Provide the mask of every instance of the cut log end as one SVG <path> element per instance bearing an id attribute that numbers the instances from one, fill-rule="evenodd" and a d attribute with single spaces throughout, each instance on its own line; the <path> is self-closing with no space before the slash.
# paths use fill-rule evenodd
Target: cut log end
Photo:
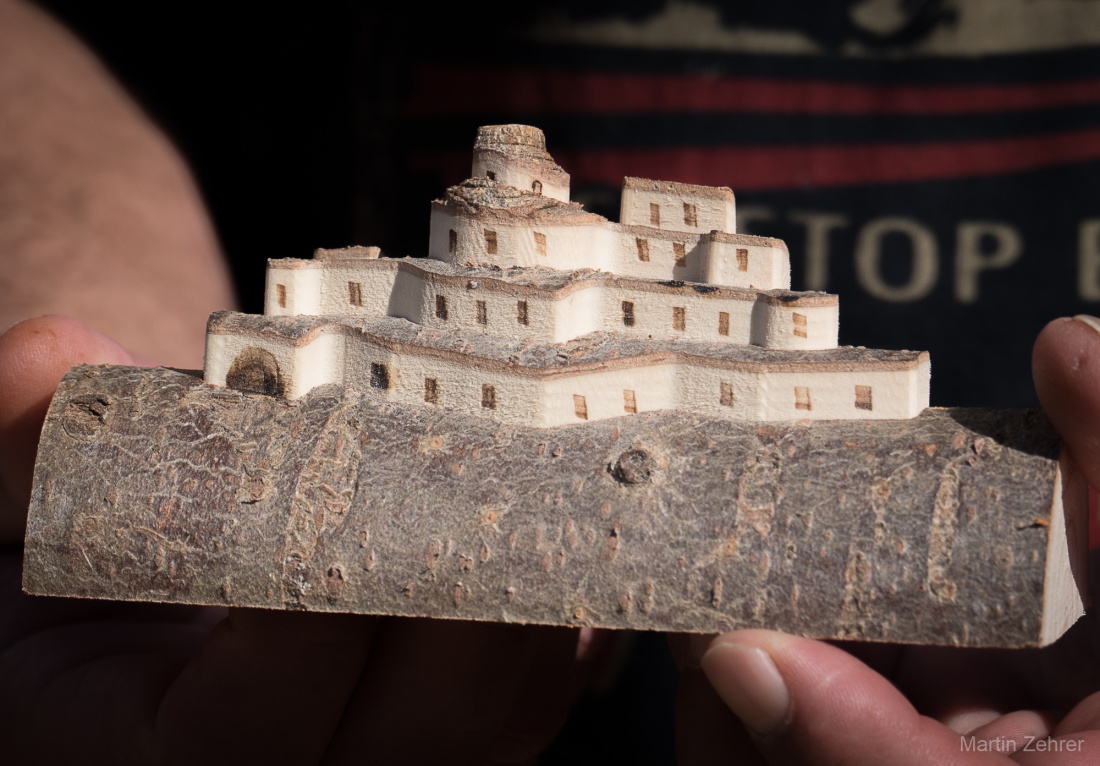
<path id="1" fill-rule="evenodd" d="M 1043 600 L 1042 624 L 1040 645 L 1045 646 L 1055 642 L 1083 615 L 1089 603 L 1088 583 L 1088 489 L 1084 477 L 1067 452 L 1063 450 L 1058 465 L 1049 520 L 1049 532 Z"/>

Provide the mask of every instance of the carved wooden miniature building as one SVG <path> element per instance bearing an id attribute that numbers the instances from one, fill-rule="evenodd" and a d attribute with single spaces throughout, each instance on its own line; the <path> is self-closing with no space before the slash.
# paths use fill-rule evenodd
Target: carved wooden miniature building
<path id="1" fill-rule="evenodd" d="M 473 176 L 433 203 L 428 258 L 383 258 L 376 247 L 317 251 L 312 259 L 269 260 L 264 317 L 225 312 L 213 315 L 208 326 L 205 381 L 294 399 L 329 382 L 373 392 L 384 399 L 490 416 L 507 422 L 546 427 L 663 409 L 679 409 L 739 420 L 910 418 L 929 405 L 929 360 L 926 352 L 886 351 L 837 346 L 838 300 L 833 294 L 790 291 L 789 255 L 783 241 L 735 233 L 735 198 L 729 189 L 629 178 L 624 181 L 620 222 L 611 222 L 569 201 L 569 177 L 547 154 L 542 132 L 526 125 L 481 127 L 474 149 Z"/>
<path id="2" fill-rule="evenodd" d="M 433 205 L 428 259 L 384 259 L 376 248 L 352 248 L 269 262 L 265 316 L 219 313 L 209 320 L 205 377 L 161 368 L 77 367 L 62 380 L 43 425 L 25 542 L 24 587 L 30 594 L 559 625 L 715 633 L 738 628 L 770 628 L 821 638 L 993 647 L 1039 646 L 1055 641 L 1084 612 L 1088 533 L 1086 484 L 1041 412 L 928 408 L 928 354 L 837 347 L 837 297 L 791 290 L 784 243 L 735 233 L 733 194 L 725 189 L 626 179 L 619 224 L 569 203 L 569 178 L 546 153 L 539 130 L 501 125 L 478 132 L 473 176 Z"/>

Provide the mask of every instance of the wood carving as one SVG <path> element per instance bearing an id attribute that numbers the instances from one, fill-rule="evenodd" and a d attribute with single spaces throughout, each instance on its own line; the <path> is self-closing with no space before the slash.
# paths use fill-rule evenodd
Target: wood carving
<path id="1" fill-rule="evenodd" d="M 479 131 L 473 177 L 433 205 L 429 259 L 384 259 L 375 247 L 318 252 L 313 260 L 271 260 L 264 317 L 219 312 L 210 318 L 204 376 L 162 369 L 76 368 L 65 378 L 50 408 L 41 440 L 25 551 L 25 589 L 51 595 L 711 633 L 751 625 L 817 637 L 974 646 L 1038 646 L 1054 641 L 1083 613 L 1087 499 L 1083 482 L 1060 455 L 1059 439 L 1039 412 L 928 409 L 928 354 L 837 347 L 837 296 L 790 292 L 787 250 L 781 241 L 736 234 L 730 190 L 627 178 L 620 223 L 611 223 L 568 202 L 568 177 L 546 153 L 541 132 L 525 126 L 495 126 Z"/>
<path id="2" fill-rule="evenodd" d="M 215 314 L 208 325 L 205 379 L 212 384 L 295 398 L 320 385 L 335 383 L 391 401 L 434 406 L 520 424 L 549 427 L 666 409 L 686 410 L 733 420 L 912 418 L 929 405 L 929 358 L 925 352 L 838 348 L 838 296 L 790 290 L 789 252 L 781 240 L 735 233 L 735 197 L 730 189 L 626 178 L 618 224 L 569 203 L 569 178 L 546 153 L 543 132 L 525 125 L 481 127 L 474 150 L 473 176 L 433 203 L 428 258 L 384 258 L 377 247 L 317 251 L 312 259 L 269 260 L 264 317 L 226 312 Z"/>

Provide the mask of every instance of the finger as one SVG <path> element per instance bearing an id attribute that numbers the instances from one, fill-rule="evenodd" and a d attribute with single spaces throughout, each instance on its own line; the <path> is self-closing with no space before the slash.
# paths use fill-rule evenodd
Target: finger
<path id="1" fill-rule="evenodd" d="M 370 752 L 378 763 L 446 763 L 453 766 L 522 760 L 523 749 L 548 743 L 517 742 L 526 723 L 510 720 L 515 709 L 532 701 L 523 699 L 528 690 L 526 682 L 535 667 L 557 667 L 559 676 L 549 684 L 569 687 L 571 678 L 560 669 L 572 662 L 576 652 L 576 631 L 454 621 L 400 619 L 387 622 L 383 633 L 378 636 L 367 667 L 324 762 L 328 764 L 361 763 L 363 753 Z M 542 713 L 543 720 L 560 723 L 565 701 L 546 689 L 539 700 L 551 703 Z M 529 708 L 520 717 L 530 723 L 533 711 Z"/>
<path id="2" fill-rule="evenodd" d="M 1035 387 L 1044 410 L 1061 435 L 1091 486 L 1100 488 L 1100 319 L 1082 316 L 1055 320 L 1047 325 L 1037 338 L 1033 351 L 1032 367 Z"/>
<path id="3" fill-rule="evenodd" d="M 13 542 L 22 538 L 39 433 L 52 395 L 61 379 L 72 364 L 91 363 L 133 364 L 133 358 L 119 345 L 75 320 L 57 316 L 48 316 L 21 322 L 8 329 L 0 338 L 0 542 Z"/>
<path id="4" fill-rule="evenodd" d="M 319 763 L 365 665 L 377 620 L 359 616 L 272 612 L 261 610 L 237 609 L 214 630 L 199 656 L 187 664 L 167 689 L 156 716 L 155 731 L 163 764 Z"/>
<path id="5" fill-rule="evenodd" d="M 948 765 L 990 762 L 987 755 L 968 751 L 961 745 L 960 736 L 935 721 L 919 715 L 910 703 L 883 677 L 838 648 L 823 643 L 767 631 L 739 631 L 719 638 L 702 658 L 701 667 L 719 695 L 755 737 L 758 750 L 773 764 L 846 764 L 850 766 L 877 766 L 883 763 L 912 766 L 934 763 Z"/>

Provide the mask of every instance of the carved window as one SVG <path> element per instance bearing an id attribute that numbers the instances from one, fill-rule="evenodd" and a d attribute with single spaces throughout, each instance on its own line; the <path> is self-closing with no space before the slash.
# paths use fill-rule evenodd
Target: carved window
<path id="1" fill-rule="evenodd" d="M 494 171 L 487 171 L 486 173 L 487 179 L 495 181 L 496 179 L 496 175 Z"/>
<path id="2" fill-rule="evenodd" d="M 586 401 L 586 397 L 582 395 L 573 394 L 574 410 L 576 417 L 584 420 L 588 420 L 588 413 Z"/>
<path id="3" fill-rule="evenodd" d="M 382 363 L 372 362 L 370 365 L 370 387 L 380 389 L 388 389 L 390 386 L 390 378 L 387 366 Z"/>
<path id="4" fill-rule="evenodd" d="M 636 246 L 638 258 L 640 261 L 647 262 L 650 260 L 649 249 L 649 244 L 648 240 L 641 238 L 636 238 Z"/>
<path id="5" fill-rule="evenodd" d="M 547 238 L 545 234 L 540 232 L 534 232 L 533 234 L 535 245 L 536 254 L 545 256 L 547 253 Z"/>
<path id="6" fill-rule="evenodd" d="M 496 231 L 485 230 L 484 234 L 487 254 L 497 254 L 498 250 L 498 239 Z"/>
<path id="7" fill-rule="evenodd" d="M 436 295 L 435 302 L 435 313 L 436 317 L 442 320 L 448 320 L 448 310 L 446 297 L 442 295 Z"/>
<path id="8" fill-rule="evenodd" d="M 287 302 L 287 295 L 286 286 L 283 284 L 277 284 L 276 287 L 277 302 L 279 307 L 286 308 Z"/>
<path id="9" fill-rule="evenodd" d="M 735 397 L 732 383 L 722 381 L 720 384 L 720 404 L 724 406 L 733 406 L 735 402 Z"/>
<path id="10" fill-rule="evenodd" d="M 538 180 L 533 180 L 531 187 L 534 194 L 541 195 L 543 188 L 542 182 Z"/>
<path id="11" fill-rule="evenodd" d="M 730 332 L 730 316 L 728 312 L 719 312 L 718 331 L 720 336 L 729 336 Z"/>
<path id="12" fill-rule="evenodd" d="M 452 254 L 456 253 L 457 247 L 457 233 L 455 229 L 450 229 L 448 233 L 449 240 L 448 245 L 448 252 Z"/>
<path id="13" fill-rule="evenodd" d="M 488 409 L 496 409 L 496 400 L 495 387 L 487 384 L 482 384 L 481 403 L 482 407 Z"/>
<path id="14" fill-rule="evenodd" d="M 855 385 L 855 408 L 869 411 L 873 410 L 872 387 L 863 385 Z"/>
<path id="15" fill-rule="evenodd" d="M 486 301 L 479 300 L 475 302 L 476 312 L 476 320 L 479 324 L 486 325 L 487 323 L 487 310 Z"/>
<path id="16" fill-rule="evenodd" d="M 526 326 L 529 324 L 528 305 L 527 301 L 517 301 L 517 322 L 522 325 Z"/>
<path id="17" fill-rule="evenodd" d="M 624 404 L 624 412 L 632 414 L 637 414 L 637 406 L 635 392 L 634 390 L 623 390 Z"/>
<path id="18" fill-rule="evenodd" d="M 683 307 L 672 307 L 672 329 L 679 331 L 686 331 L 686 309 Z"/>
<path id="19" fill-rule="evenodd" d="M 812 410 L 812 402 L 809 388 L 801 386 L 794 386 L 795 400 L 795 406 L 796 410 L 804 410 L 808 411 Z"/>
<path id="20" fill-rule="evenodd" d="M 744 248 L 740 248 L 736 250 L 736 255 L 738 270 L 743 272 L 748 270 L 748 250 Z"/>
<path id="21" fill-rule="evenodd" d="M 808 336 L 808 329 L 807 316 L 799 313 L 792 313 L 793 327 L 793 334 L 798 337 L 807 338 Z"/>
<path id="22" fill-rule="evenodd" d="M 633 327 L 635 323 L 634 303 L 629 301 L 623 301 L 621 305 L 622 309 L 622 313 L 623 325 L 627 327 Z"/>
<path id="23" fill-rule="evenodd" d="M 348 282 L 349 294 L 349 302 L 351 305 L 361 307 L 363 304 L 361 283 L 355 282 Z"/>
<path id="24" fill-rule="evenodd" d="M 696 205 L 689 203 L 683 202 L 684 224 L 691 227 L 697 227 L 697 216 Z"/>
<path id="25" fill-rule="evenodd" d="M 649 207 L 650 209 L 650 224 L 655 227 L 660 227 L 660 205 L 657 203 L 650 203 Z"/>
<path id="26" fill-rule="evenodd" d="M 673 243 L 673 251 L 675 259 L 675 267 L 686 267 L 686 248 L 684 243 Z"/>
<path id="27" fill-rule="evenodd" d="M 438 384 L 437 379 L 431 378 L 424 378 L 424 398 L 425 402 L 433 404 L 438 404 L 439 396 Z"/>

